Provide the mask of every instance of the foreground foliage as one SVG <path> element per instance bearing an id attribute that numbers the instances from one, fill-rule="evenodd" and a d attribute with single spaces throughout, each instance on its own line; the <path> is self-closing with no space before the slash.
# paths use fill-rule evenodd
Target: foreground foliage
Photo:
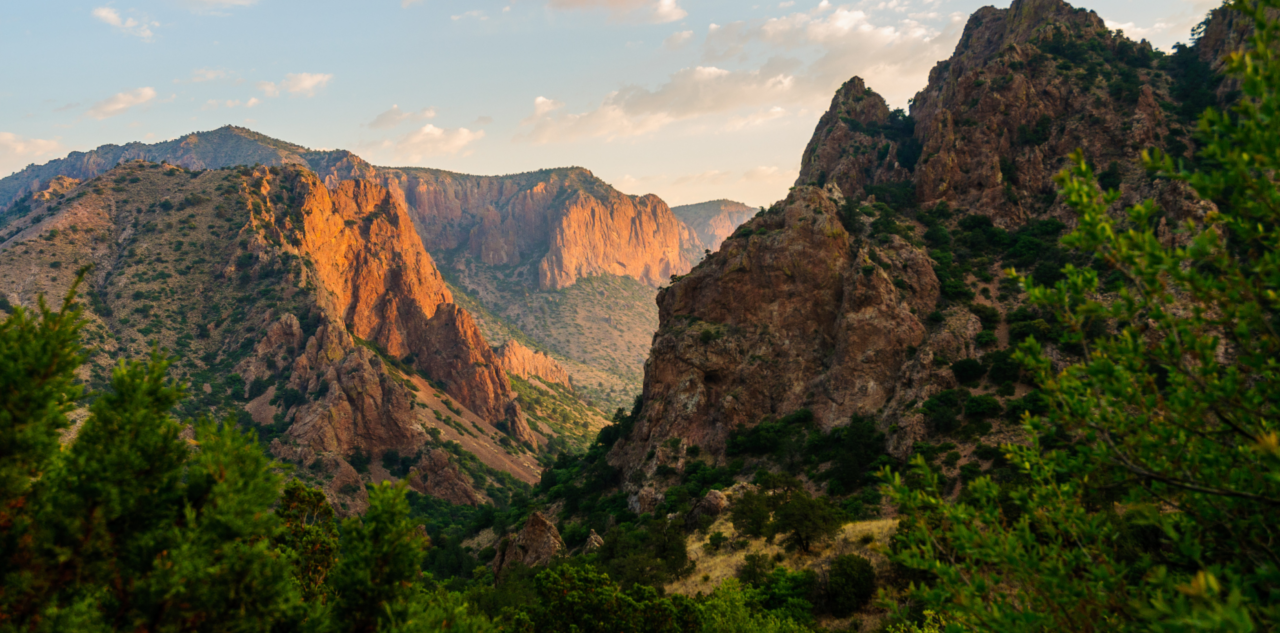
<path id="1" fill-rule="evenodd" d="M 0 631 L 308 631 L 323 632 L 510 631 L 651 632 L 752 630 L 790 632 L 809 630 L 769 604 L 767 592 L 731 583 L 703 600 L 663 595 L 651 585 L 685 567 L 684 533 L 668 521 L 640 521 L 641 531 L 624 525 L 612 529 L 600 554 L 555 563 L 549 570 L 514 570 L 497 586 L 489 569 L 479 566 L 462 578 L 459 566 L 482 562 L 459 549 L 455 535 L 441 533 L 436 548 L 418 518 L 424 500 L 410 497 L 403 485 L 372 485 L 366 515 L 338 521 L 323 493 L 294 480 L 287 483 L 261 449 L 253 431 L 205 418 L 182 422 L 171 415 L 185 403 L 185 389 L 167 378 L 168 362 L 156 352 L 146 362 L 120 363 L 105 390 L 85 393 L 75 377 L 85 355 L 79 344 L 83 316 L 73 289 L 58 310 L 16 308 L 0 327 L 0 507 Z M 73 442 L 63 444 L 60 435 L 71 427 L 73 409 L 88 405 Z M 493 525 L 512 517 L 489 510 L 466 515 L 468 521 Z M 429 570 L 441 570 L 448 584 L 436 583 Z"/>
<path id="2" fill-rule="evenodd" d="M 1066 266 L 1063 280 L 1048 288 L 1024 277 L 1031 303 L 1055 314 L 1064 327 L 1061 343 L 1079 345 L 1083 361 L 1058 367 L 1034 337 L 1021 345 L 1019 355 L 1051 405 L 1045 416 L 1025 416 L 1032 443 L 1004 448 L 1018 474 L 1001 484 L 982 476 L 971 483 L 958 503 L 946 502 L 938 475 L 917 461 L 913 481 L 891 474 L 888 489 L 906 516 L 893 558 L 915 582 L 913 597 L 945 616 L 946 630 L 1071 631 L 1272 630 L 1280 624 L 1280 439 L 1280 195 L 1274 179 L 1280 163 L 1280 62 L 1275 51 L 1277 25 L 1267 21 L 1266 7 L 1280 7 L 1278 0 L 1230 3 L 1258 24 L 1251 48 L 1229 58 L 1228 73 L 1242 80 L 1243 99 L 1228 112 L 1207 111 L 1200 119 L 1201 148 L 1192 172 L 1159 153 L 1145 156 L 1148 169 L 1184 182 L 1218 209 L 1197 222 L 1188 219 L 1175 241 L 1158 234 L 1159 209 L 1149 202 L 1131 208 L 1122 221 L 1107 213 L 1119 192 L 1100 193 L 1083 155 L 1059 179 L 1063 195 L 1080 216 L 1079 226 L 1061 241 L 1065 246 L 1097 254 L 1127 280 L 1113 295 L 1101 295 L 1097 270 Z"/>

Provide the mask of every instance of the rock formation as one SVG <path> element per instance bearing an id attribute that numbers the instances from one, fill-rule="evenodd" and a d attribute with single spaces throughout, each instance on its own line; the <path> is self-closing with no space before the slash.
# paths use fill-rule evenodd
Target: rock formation
<path id="1" fill-rule="evenodd" d="M 290 187 L 298 205 L 301 224 L 285 229 L 295 231 L 298 253 L 310 262 L 318 285 L 324 289 L 352 335 L 375 343 L 381 350 L 439 382 L 466 407 L 492 422 L 513 419 L 511 387 L 469 314 L 457 307 L 433 262 L 414 233 L 404 209 L 382 187 L 366 181 L 344 181 L 331 191 L 309 172 L 294 169 Z M 273 185 L 269 172 L 261 179 L 265 194 Z M 279 223 L 273 215 L 272 227 Z"/>
<path id="2" fill-rule="evenodd" d="M 527 520 L 523 528 L 512 538 L 505 539 L 498 544 L 495 557 L 491 564 L 495 575 L 500 579 L 504 571 L 513 563 L 520 563 L 528 567 L 532 567 L 545 564 L 563 551 L 565 546 L 554 524 L 540 512 L 533 512 Z"/>
<path id="3" fill-rule="evenodd" d="M 539 289 L 561 289 L 586 276 L 605 274 L 629 276 L 655 287 L 673 274 L 682 274 L 690 267 L 680 250 L 680 224 L 666 204 L 653 195 L 639 197 L 623 195 L 582 168 L 559 169 L 500 177 L 478 177 L 424 169 L 378 169 L 378 180 L 401 197 L 413 215 L 428 251 L 464 250 L 472 259 L 490 266 L 527 267 L 529 279 Z"/>
<path id="4" fill-rule="evenodd" d="M 1021 305 L 1017 288 L 997 287 L 1001 255 L 977 257 L 987 245 L 970 241 L 951 245 L 950 232 L 967 235 L 991 220 L 991 235 L 1007 235 L 1032 222 L 1055 231 L 1073 221 L 1072 213 L 1056 195 L 1052 177 L 1080 147 L 1126 204 L 1154 197 L 1173 221 L 1201 217 L 1209 210 L 1180 183 L 1149 178 L 1136 162 L 1140 150 L 1154 146 L 1189 155 L 1191 117 L 1179 113 L 1172 86 L 1185 81 L 1144 42 L 1134 42 L 1107 29 L 1098 15 L 1055 0 L 1015 0 L 1008 9 L 981 8 L 970 18 L 953 56 L 937 65 L 907 114 L 893 111 L 856 76 L 839 89 L 804 152 L 800 177 L 790 195 L 736 230 L 713 254 L 658 296 L 660 324 L 645 371 L 644 406 L 629 436 L 614 445 L 608 460 L 621 469 L 632 511 L 651 512 L 663 498 L 653 478 L 659 461 L 647 458 L 675 438 L 722 463 L 729 433 L 806 408 L 821 431 L 848 423 L 851 415 L 871 417 L 888 436 L 887 450 L 904 459 L 915 443 L 945 433 L 927 423 L 920 405 L 937 393 L 960 386 L 949 366 L 960 359 L 978 359 L 1007 345 L 976 314 L 994 312 L 996 322 Z M 1052 245 L 1027 240 L 1031 261 Z M 1008 384 L 1001 406 L 1023 387 Z M 1222 48 L 1235 39 L 1223 36 L 1209 41 Z M 948 245 L 933 258 L 929 246 Z M 987 343 L 974 341 L 988 327 Z"/>
<path id="5" fill-rule="evenodd" d="M 543 352 L 531 350 L 512 338 L 494 351 L 499 367 L 509 374 L 513 374 L 526 379 L 536 377 L 548 383 L 556 383 L 572 389 L 571 381 L 568 373 L 553 359 Z"/>
<path id="6" fill-rule="evenodd" d="M 699 248 L 714 251 L 718 250 L 722 242 L 739 226 L 756 214 L 758 209 L 736 202 L 722 199 L 695 204 L 672 207 L 672 213 L 689 227 L 692 236 L 683 240 L 687 243 L 686 250 Z M 700 260 L 704 254 L 700 251 L 696 251 L 690 261 Z"/>
<path id="7" fill-rule="evenodd" d="M 648 451 L 672 436 L 712 454 L 722 454 L 730 429 L 757 423 L 765 414 L 778 416 L 807 407 L 823 429 L 846 423 L 850 415 L 874 413 L 895 396 L 909 348 L 922 344 L 927 330 L 914 312 L 931 309 L 938 297 L 938 283 L 926 254 L 897 238 L 878 248 L 851 234 L 840 222 L 840 197 L 836 189 L 797 188 L 787 200 L 745 224 L 720 250 L 658 296 L 661 325 L 646 369 L 643 415 L 630 436 L 615 447 L 610 460 L 627 470 L 656 468 L 657 462 L 643 459 Z M 909 289 L 897 288 L 892 280 L 904 279 Z"/>

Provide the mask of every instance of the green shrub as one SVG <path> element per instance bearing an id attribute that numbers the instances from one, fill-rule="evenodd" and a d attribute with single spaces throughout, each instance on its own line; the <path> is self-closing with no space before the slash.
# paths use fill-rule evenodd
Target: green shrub
<path id="1" fill-rule="evenodd" d="M 958 381 L 962 384 L 970 384 L 979 381 L 987 372 L 987 367 L 983 365 L 980 361 L 973 359 L 962 359 L 951 364 L 950 368 Z"/>
<path id="2" fill-rule="evenodd" d="M 830 564 L 827 585 L 827 604 L 833 616 L 844 618 L 866 606 L 874 595 L 876 588 L 876 578 L 874 569 L 868 560 L 855 554 L 846 554 L 834 558 Z"/>
<path id="3" fill-rule="evenodd" d="M 1003 410 L 998 399 L 990 395 L 977 395 L 969 398 L 965 403 L 964 409 L 966 418 L 977 420 L 998 416 Z"/>

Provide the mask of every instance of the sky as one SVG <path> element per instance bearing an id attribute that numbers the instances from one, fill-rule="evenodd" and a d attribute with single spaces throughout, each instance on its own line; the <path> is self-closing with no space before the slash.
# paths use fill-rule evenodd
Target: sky
<path id="1" fill-rule="evenodd" d="M 852 76 L 861 76 L 894 107 L 906 107 L 935 64 L 951 55 L 968 15 L 986 3 L 1005 9 L 1010 0 L 790 0 L 765 3 L 752 0 L 332 0 L 58 0 L 6 3 L 0 18 L 0 175 L 107 143 L 153 142 L 234 124 L 310 148 L 351 150 L 376 165 L 432 167 L 473 174 L 507 174 L 552 167 L 583 166 L 627 194 L 655 193 L 674 206 L 727 197 L 759 207 L 782 198 L 798 173 L 801 154 L 836 88 Z M 1221 0 L 1109 0 L 1076 5 L 1096 10 L 1113 27 L 1168 51 Z"/>

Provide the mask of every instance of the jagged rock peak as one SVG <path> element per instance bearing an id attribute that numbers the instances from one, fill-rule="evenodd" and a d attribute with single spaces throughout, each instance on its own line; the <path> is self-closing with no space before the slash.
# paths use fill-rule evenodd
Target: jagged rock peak
<path id="1" fill-rule="evenodd" d="M 530 515 L 521 531 L 513 538 L 505 539 L 499 544 L 492 565 L 495 576 L 501 578 L 505 569 L 515 562 L 531 567 L 546 564 L 566 548 L 555 525 L 543 514 L 535 511 Z"/>

